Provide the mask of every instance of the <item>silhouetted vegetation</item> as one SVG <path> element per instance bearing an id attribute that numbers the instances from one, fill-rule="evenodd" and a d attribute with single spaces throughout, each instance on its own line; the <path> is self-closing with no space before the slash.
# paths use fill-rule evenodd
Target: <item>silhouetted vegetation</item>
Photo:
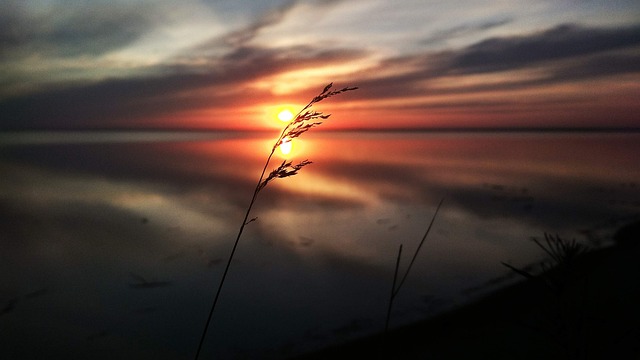
<path id="1" fill-rule="evenodd" d="M 419 252 L 432 228 L 434 222 L 443 201 L 443 198 L 437 206 L 429 224 L 418 246 L 415 251 L 411 260 L 406 270 L 399 283 L 397 283 L 399 267 L 402 253 L 402 244 L 400 245 L 395 267 L 393 280 L 385 324 L 385 332 L 388 332 L 393 303 L 395 298 L 398 294 L 408 275 L 416 259 Z"/>
<path id="2" fill-rule="evenodd" d="M 282 144 L 300 136 L 311 129 L 322 124 L 327 119 L 332 115 L 310 110 L 314 104 L 318 103 L 328 98 L 339 94 L 357 89 L 357 87 L 347 87 L 337 90 L 332 90 L 333 83 L 330 83 L 316 96 L 305 106 L 300 110 L 292 120 L 286 125 L 277 138 L 266 160 L 263 168 L 258 180 L 254 191 L 230 254 L 228 260 L 213 301 L 198 347 L 195 358 L 197 360 L 201 350 L 217 303 L 233 258 L 244 229 L 246 225 L 256 220 L 256 217 L 249 219 L 251 211 L 259 193 L 263 189 L 272 181 L 279 178 L 284 178 L 296 175 L 303 167 L 313 163 L 308 160 L 304 160 L 296 164 L 291 161 L 284 160 L 278 167 L 273 170 L 265 177 L 266 173 L 276 149 Z"/>

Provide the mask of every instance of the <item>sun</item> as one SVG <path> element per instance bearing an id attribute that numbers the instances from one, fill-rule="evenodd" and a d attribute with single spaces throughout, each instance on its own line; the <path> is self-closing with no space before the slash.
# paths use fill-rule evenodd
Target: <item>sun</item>
<path id="1" fill-rule="evenodd" d="M 286 122 L 290 122 L 293 118 L 294 116 L 292 112 L 288 109 L 283 109 L 277 114 L 277 118 L 281 121 Z"/>

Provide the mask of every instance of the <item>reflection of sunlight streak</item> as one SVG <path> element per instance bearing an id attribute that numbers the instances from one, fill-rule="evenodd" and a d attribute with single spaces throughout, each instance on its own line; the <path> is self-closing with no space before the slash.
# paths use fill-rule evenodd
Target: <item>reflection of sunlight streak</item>
<path id="1" fill-rule="evenodd" d="M 375 211 L 377 207 L 367 207 L 364 213 L 362 208 L 354 209 L 343 209 L 326 213 L 318 214 L 318 209 L 301 209 L 297 207 L 280 207 L 269 211 L 262 216 L 259 226 L 269 227 L 269 232 L 280 245 L 285 246 L 296 243 L 300 236 L 316 239 L 313 246 L 346 258 L 358 259 L 372 264 L 385 260 L 380 254 L 391 250 L 385 243 L 380 241 L 380 234 L 370 234 L 369 230 L 378 230 L 371 227 L 370 213 Z M 293 249 L 300 252 L 307 250 L 303 247 L 294 247 Z M 365 244 L 362 240 L 367 239 Z"/>
<path id="2" fill-rule="evenodd" d="M 0 183 L 0 188 L 7 191 L 0 191 L 0 195 L 11 201 L 28 202 L 32 206 L 48 208 L 55 208 L 61 204 L 65 207 L 72 207 L 76 204 L 86 204 L 93 207 L 108 206 L 118 210 L 135 213 L 141 218 L 150 218 L 157 224 L 179 226 L 193 233 L 219 234 L 227 232 L 228 225 L 221 217 L 204 211 L 193 205 L 199 203 L 192 198 L 176 197 L 163 194 L 162 190 L 155 191 L 148 184 L 113 181 L 83 176 L 75 176 L 25 167 L 8 167 L 3 166 L 3 170 L 9 170 L 15 180 L 10 183 Z M 215 201 L 217 213 L 224 214 L 229 208 L 223 200 Z M 209 194 L 202 194 L 202 203 L 211 202 Z M 42 185 L 41 181 L 46 181 L 46 186 Z M 11 194 L 16 194 L 13 200 Z"/>
<path id="3" fill-rule="evenodd" d="M 288 181 L 282 181 L 278 185 L 285 188 L 289 191 L 296 193 L 302 193 L 330 199 L 343 200 L 364 204 L 371 205 L 378 203 L 378 199 L 372 194 L 370 190 L 356 184 L 338 180 L 334 178 L 325 177 L 315 174 L 311 171 L 307 171 L 304 175 L 303 179 Z"/>
<path id="4" fill-rule="evenodd" d="M 303 157 L 300 160 L 310 157 L 309 152 L 309 147 L 310 143 L 304 139 L 297 138 L 293 140 L 289 139 L 285 139 L 282 144 L 278 147 L 278 151 L 274 154 L 282 159 L 293 160 L 296 158 Z M 273 141 L 271 140 L 264 144 L 271 144 L 268 146 L 273 146 Z"/>
<path id="5" fill-rule="evenodd" d="M 185 205 L 179 200 L 153 193 L 137 192 L 139 193 L 121 193 L 112 199 L 111 203 L 116 206 L 125 209 L 138 213 L 140 217 L 150 217 L 159 223 L 182 227 L 192 232 L 203 234 L 224 231 L 228 230 L 226 224 L 223 219 L 206 214 L 198 210 Z M 222 205 L 222 201 L 218 201 L 219 204 Z"/>

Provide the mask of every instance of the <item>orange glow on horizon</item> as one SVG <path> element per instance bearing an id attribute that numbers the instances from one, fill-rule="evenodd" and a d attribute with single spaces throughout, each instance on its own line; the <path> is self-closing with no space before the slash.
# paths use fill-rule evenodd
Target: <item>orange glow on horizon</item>
<path id="1" fill-rule="evenodd" d="M 269 129 L 281 129 L 294 118 L 301 106 L 291 103 L 285 103 L 277 105 L 261 104 L 251 108 L 250 112 L 253 113 L 251 122 L 255 125 L 256 128 Z"/>
<path id="2" fill-rule="evenodd" d="M 601 78 L 572 82 L 523 87 L 512 87 L 515 81 L 537 81 L 539 73 L 533 70 L 518 70 L 490 75 L 472 75 L 462 78 L 444 77 L 429 84 L 434 90 L 397 97 L 379 98 L 366 96 L 353 98 L 351 92 L 338 99 L 330 99 L 314 105 L 314 109 L 333 116 L 312 132 L 370 129 L 376 130 L 397 129 L 464 128 L 576 127 L 620 126 L 637 127 L 637 120 L 634 116 L 640 109 L 640 105 L 635 100 L 640 91 L 640 76 L 635 74 L 620 76 L 614 86 Z M 197 130 L 268 131 L 277 136 L 290 119 L 303 108 L 310 96 L 305 96 L 299 103 L 296 97 L 275 96 L 269 92 L 253 98 L 245 104 L 219 105 L 164 113 L 145 118 L 123 118 L 122 127 L 135 123 L 140 128 L 192 129 Z M 203 90 L 196 96 L 206 96 L 207 92 Z M 482 89 L 484 83 L 488 84 L 490 90 Z M 595 90 L 589 92 L 583 91 L 584 87 Z M 364 87 L 359 94 L 369 91 Z M 603 119 L 611 120 L 605 124 Z"/>

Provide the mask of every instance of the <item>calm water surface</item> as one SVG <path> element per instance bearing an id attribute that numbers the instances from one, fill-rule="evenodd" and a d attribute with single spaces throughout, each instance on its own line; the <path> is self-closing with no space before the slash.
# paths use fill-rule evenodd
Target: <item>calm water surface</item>
<path id="1" fill-rule="evenodd" d="M 394 305 L 392 327 L 423 319 L 517 280 L 500 262 L 523 266 L 542 260 L 544 254 L 529 240 L 548 232 L 596 246 L 606 246 L 617 228 L 640 218 L 640 134 L 513 133 L 495 134 L 357 133 L 315 133 L 294 143 L 291 159 L 314 161 L 294 177 L 275 180 L 261 193 L 239 247 L 209 333 L 202 358 L 281 358 L 382 331 L 398 247 L 405 246 L 401 269 L 406 268 L 441 198 L 445 199 L 433 229 Z M 0 352 L 1 358 L 192 359 L 216 288 L 272 140 L 266 135 L 191 133 L 22 133 L 0 135 Z M 283 160 L 277 153 L 270 170 Z"/>

